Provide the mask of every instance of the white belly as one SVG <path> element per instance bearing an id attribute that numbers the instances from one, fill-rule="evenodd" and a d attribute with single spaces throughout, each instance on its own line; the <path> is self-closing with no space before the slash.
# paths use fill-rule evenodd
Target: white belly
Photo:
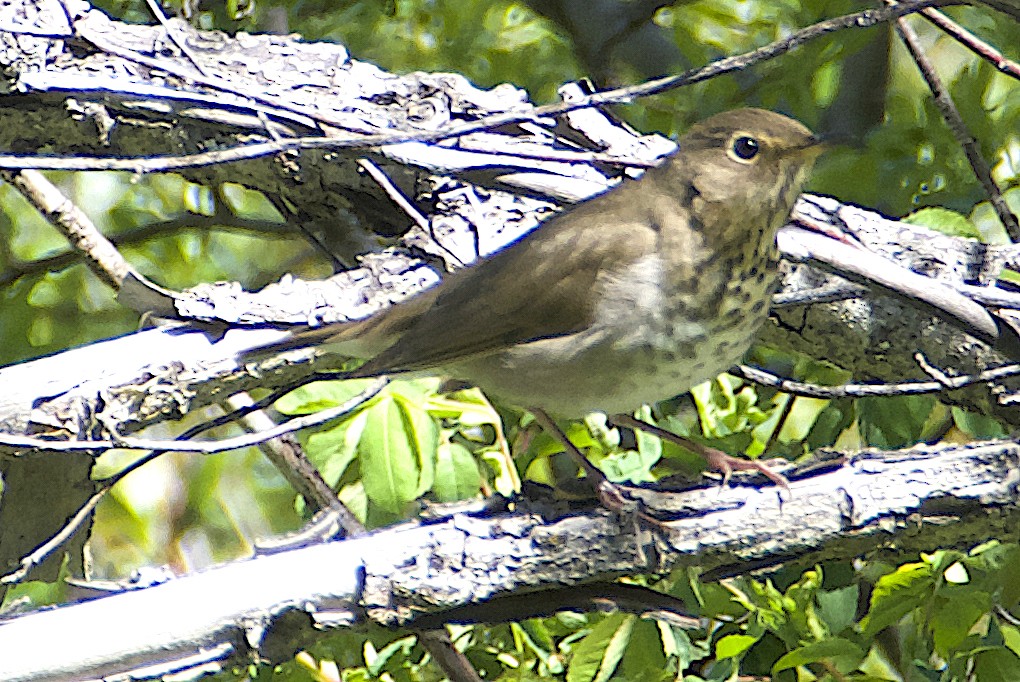
<path id="1" fill-rule="evenodd" d="M 560 417 L 580 417 L 597 410 L 611 414 L 633 411 L 642 405 L 657 402 L 685 392 L 694 386 L 723 372 L 739 362 L 764 318 L 760 315 L 753 319 L 742 319 L 734 326 L 693 335 L 690 340 L 666 347 L 632 343 L 633 339 L 624 337 L 610 342 L 605 332 L 543 340 L 519 346 L 509 350 L 459 363 L 451 369 L 455 375 L 480 387 L 488 394 L 521 407 L 538 407 Z"/>
<path id="2" fill-rule="evenodd" d="M 762 267 L 762 277 L 733 277 L 722 268 L 705 268 L 696 279 L 703 299 L 714 301 L 697 307 L 664 296 L 663 265 L 658 255 L 651 255 L 603 282 L 593 325 L 583 332 L 523 344 L 492 354 L 465 360 L 448 368 L 452 375 L 475 384 L 491 395 L 521 407 L 538 407 L 560 417 L 579 417 L 597 410 L 611 414 L 635 411 L 639 406 L 674 397 L 738 364 L 767 316 L 767 303 L 776 275 Z"/>

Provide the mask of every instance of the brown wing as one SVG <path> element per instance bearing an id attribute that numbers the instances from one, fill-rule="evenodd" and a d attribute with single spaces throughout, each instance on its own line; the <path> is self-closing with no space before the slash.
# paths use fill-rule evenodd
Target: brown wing
<path id="1" fill-rule="evenodd" d="M 600 276 L 612 271 L 614 263 L 631 262 L 655 249 L 656 232 L 644 217 L 643 201 L 632 192 L 639 183 L 628 182 L 625 186 L 597 197 L 564 215 L 552 219 L 518 243 L 471 268 L 453 274 L 430 292 L 395 307 L 370 322 L 373 332 L 384 334 L 400 333 L 399 339 L 356 372 L 360 375 L 426 369 L 466 357 L 492 352 L 518 343 L 576 333 L 592 323 L 594 314 L 593 294 Z M 624 234 L 607 240 L 599 233 L 610 228 Z"/>

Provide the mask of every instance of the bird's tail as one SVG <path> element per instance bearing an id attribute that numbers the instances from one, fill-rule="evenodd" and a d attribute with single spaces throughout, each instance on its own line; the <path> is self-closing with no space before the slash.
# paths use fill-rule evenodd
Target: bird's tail
<path id="1" fill-rule="evenodd" d="M 353 359 L 367 360 L 378 354 L 386 345 L 378 342 L 373 334 L 369 333 L 373 325 L 367 324 L 372 318 L 367 320 L 335 323 L 314 327 L 302 327 L 289 332 L 287 336 L 277 341 L 245 351 L 241 356 L 244 361 L 258 361 L 287 351 L 303 349 L 315 349 L 317 355 L 335 355 L 346 360 Z"/>

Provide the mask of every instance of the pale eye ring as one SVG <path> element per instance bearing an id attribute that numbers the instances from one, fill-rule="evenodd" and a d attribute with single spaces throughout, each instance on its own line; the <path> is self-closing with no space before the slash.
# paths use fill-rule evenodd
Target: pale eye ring
<path id="1" fill-rule="evenodd" d="M 749 161 L 756 157 L 760 152 L 760 143 L 754 138 L 746 135 L 742 135 L 735 138 L 732 144 L 732 153 L 738 160 L 745 161 Z"/>

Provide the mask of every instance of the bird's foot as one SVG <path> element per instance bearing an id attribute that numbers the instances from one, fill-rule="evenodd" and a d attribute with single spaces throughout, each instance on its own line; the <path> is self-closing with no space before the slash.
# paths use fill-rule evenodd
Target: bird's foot
<path id="1" fill-rule="evenodd" d="M 721 474 L 723 485 L 727 484 L 733 471 L 757 471 L 778 485 L 789 490 L 789 482 L 787 478 L 773 468 L 787 462 L 786 460 L 778 458 L 765 461 L 757 460 L 750 460 L 729 455 L 715 448 L 701 446 L 701 449 L 695 451 L 706 459 L 708 468 Z M 688 443 L 681 443 L 685 447 L 691 449 Z"/>
<path id="2" fill-rule="evenodd" d="M 629 516 L 664 528 L 663 523 L 641 510 L 639 501 L 626 495 L 621 487 L 613 483 L 571 442 L 567 436 L 544 411 L 532 407 L 530 410 L 538 424 L 548 433 L 559 441 L 567 453 L 585 473 L 601 505 L 609 511 L 625 516 Z"/>
<path id="3" fill-rule="evenodd" d="M 709 469 L 721 473 L 723 478 L 723 485 L 727 484 L 733 471 L 757 471 L 781 487 L 789 491 L 789 480 L 773 468 L 787 461 L 782 459 L 774 459 L 766 461 L 745 459 L 731 456 L 715 448 L 709 447 L 637 419 L 629 415 L 614 415 L 611 420 L 615 425 L 641 430 L 681 446 L 703 457 L 706 461 Z"/>

